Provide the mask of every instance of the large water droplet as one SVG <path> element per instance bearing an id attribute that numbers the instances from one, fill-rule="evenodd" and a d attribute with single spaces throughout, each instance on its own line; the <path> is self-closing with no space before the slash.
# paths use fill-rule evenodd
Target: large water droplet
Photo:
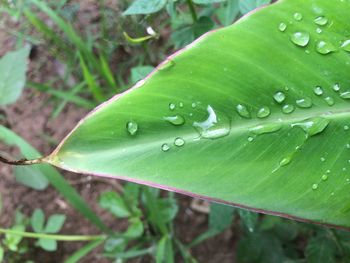
<path id="1" fill-rule="evenodd" d="M 166 152 L 167 151 L 171 148 L 170 147 L 167 143 L 164 143 L 161 147 L 162 151 Z"/>
<path id="2" fill-rule="evenodd" d="M 286 98 L 285 94 L 283 92 L 279 91 L 280 92 L 276 92 L 273 97 L 276 102 L 278 103 L 282 103 Z"/>
<path id="3" fill-rule="evenodd" d="M 330 53 L 336 51 L 336 47 L 332 44 L 329 42 L 327 42 L 322 40 L 318 42 L 316 46 L 316 49 L 318 53 L 325 55 Z"/>
<path id="4" fill-rule="evenodd" d="M 310 137 L 320 133 L 324 131 L 328 125 L 329 124 L 329 120 L 321 117 L 314 117 L 298 123 L 291 124 L 291 127 L 299 127 L 303 129 L 306 134 L 307 137 Z"/>
<path id="5" fill-rule="evenodd" d="M 265 106 L 264 106 L 258 110 L 257 115 L 258 118 L 265 118 L 269 116 L 271 112 L 269 107 Z"/>
<path id="6" fill-rule="evenodd" d="M 287 25 L 283 22 L 281 22 L 278 27 L 279 31 L 283 32 L 287 29 Z"/>
<path id="7" fill-rule="evenodd" d="M 310 108 L 312 105 L 312 100 L 310 98 L 306 97 L 307 98 L 303 98 L 296 100 L 297 107 L 298 105 L 301 108 Z"/>
<path id="8" fill-rule="evenodd" d="M 333 88 L 334 91 L 338 92 L 340 89 L 340 84 L 336 83 L 337 84 L 334 84 L 332 88 Z"/>
<path id="9" fill-rule="evenodd" d="M 180 137 L 176 138 L 174 141 L 174 145 L 178 147 L 180 147 L 184 145 L 185 143 L 184 139 L 183 139 Z"/>
<path id="10" fill-rule="evenodd" d="M 319 96 L 323 94 L 323 90 L 320 86 L 316 86 L 314 89 L 314 93 Z"/>
<path id="11" fill-rule="evenodd" d="M 349 39 L 345 41 L 344 41 L 341 46 L 342 49 L 348 52 L 350 52 L 350 39 Z"/>
<path id="12" fill-rule="evenodd" d="M 293 16 L 296 21 L 301 21 L 303 17 L 301 13 L 296 12 L 296 14 L 295 12 Z"/>
<path id="13" fill-rule="evenodd" d="M 350 91 L 347 91 L 340 93 L 340 97 L 344 99 L 350 99 Z"/>
<path id="14" fill-rule="evenodd" d="M 295 108 L 294 106 L 290 104 L 287 104 L 282 107 L 282 112 L 286 114 L 288 114 L 292 113 L 295 109 Z"/>
<path id="15" fill-rule="evenodd" d="M 304 47 L 309 43 L 310 37 L 309 33 L 303 32 L 295 32 L 295 33 L 291 35 L 291 41 L 295 44 L 299 46 Z"/>
<path id="16" fill-rule="evenodd" d="M 261 135 L 262 134 L 275 132 L 281 129 L 282 128 L 282 124 L 280 123 L 266 123 L 268 124 L 264 124 L 258 125 L 250 129 L 250 133 L 251 132 L 257 135 Z"/>
<path id="17" fill-rule="evenodd" d="M 169 103 L 169 108 L 170 110 L 174 110 L 176 107 L 177 106 L 173 103 Z"/>
<path id="18" fill-rule="evenodd" d="M 326 103 L 330 106 L 332 106 L 336 103 L 335 102 L 333 98 L 328 96 L 329 97 L 325 97 L 324 99 Z"/>
<path id="19" fill-rule="evenodd" d="M 185 123 L 185 119 L 180 115 L 176 115 L 174 116 L 170 116 L 164 117 L 164 121 L 165 120 L 169 122 L 174 125 L 179 126 L 184 124 Z"/>
<path id="20" fill-rule="evenodd" d="M 327 24 L 328 23 L 328 19 L 324 16 L 320 16 L 316 18 L 315 17 L 314 23 L 315 21 L 315 24 L 322 26 Z"/>
<path id="21" fill-rule="evenodd" d="M 138 129 L 138 125 L 137 123 L 133 121 L 129 121 L 126 126 L 127 130 L 128 131 L 130 135 L 135 135 L 137 133 Z"/>
<path id="22" fill-rule="evenodd" d="M 223 137 L 229 134 L 231 129 L 230 120 L 224 115 L 218 112 L 215 112 L 213 108 L 210 105 L 207 107 L 208 117 L 205 121 L 201 122 L 194 122 L 193 125 L 199 132 L 201 136 L 201 137 L 205 138 L 212 139 Z"/>
<path id="23" fill-rule="evenodd" d="M 250 112 L 246 106 L 241 104 L 238 104 L 236 107 L 236 109 L 238 113 L 241 117 L 247 118 L 251 118 L 251 116 Z"/>

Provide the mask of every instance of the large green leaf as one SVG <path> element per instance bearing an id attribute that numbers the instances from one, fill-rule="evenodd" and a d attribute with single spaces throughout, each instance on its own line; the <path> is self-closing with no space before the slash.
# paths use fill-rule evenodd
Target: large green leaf
<path id="1" fill-rule="evenodd" d="M 103 104 L 86 117 L 50 156 L 46 158 L 47 162 L 72 171 L 122 179 L 145 184 L 278 215 L 345 227 L 350 227 L 350 202 L 348 195 L 350 188 L 350 137 L 349 87 L 350 83 L 350 29 L 350 0 L 282 0 L 243 18 L 234 25 L 208 34 L 168 59 L 143 81 L 139 82 L 134 89 Z"/>

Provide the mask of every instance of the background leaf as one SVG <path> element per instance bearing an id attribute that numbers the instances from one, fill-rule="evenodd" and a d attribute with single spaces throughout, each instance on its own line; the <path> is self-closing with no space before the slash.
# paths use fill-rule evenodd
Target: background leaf
<path id="1" fill-rule="evenodd" d="M 126 15 L 132 15 L 141 14 L 146 15 L 144 14 L 149 14 L 157 12 L 163 8 L 164 7 L 165 7 L 167 1 L 165 0 L 135 0 L 132 4 L 123 14 Z"/>
<path id="2" fill-rule="evenodd" d="M 38 169 L 34 166 L 17 166 L 14 168 L 14 172 L 16 179 L 16 181 L 23 184 L 36 190 L 43 190 L 47 187 L 49 182 L 48 181 L 44 174 Z"/>
<path id="3" fill-rule="evenodd" d="M 239 9 L 242 14 L 245 14 L 257 8 L 257 7 L 271 3 L 271 0 L 238 0 L 239 2 Z"/>

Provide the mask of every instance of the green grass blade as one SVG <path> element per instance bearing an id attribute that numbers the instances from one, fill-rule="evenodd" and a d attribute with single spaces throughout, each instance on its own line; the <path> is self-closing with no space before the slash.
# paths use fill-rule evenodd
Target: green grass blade
<path id="1" fill-rule="evenodd" d="M 91 242 L 75 252 L 74 254 L 67 259 L 66 259 L 64 263 L 75 263 L 80 262 L 80 260 L 88 254 L 94 249 L 100 245 L 104 240 L 100 239 L 102 240 L 96 240 Z"/>

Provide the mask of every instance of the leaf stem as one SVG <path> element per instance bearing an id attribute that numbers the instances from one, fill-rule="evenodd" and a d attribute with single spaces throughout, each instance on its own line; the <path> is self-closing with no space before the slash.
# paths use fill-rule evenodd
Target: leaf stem
<path id="1" fill-rule="evenodd" d="M 40 238 L 44 239 L 48 239 L 60 241 L 83 241 L 102 240 L 104 239 L 108 236 L 104 235 L 57 235 L 41 233 L 25 232 L 8 229 L 4 229 L 0 228 L 0 233 L 5 234 L 18 235 L 23 237 L 30 238 L 40 239 Z"/>
<path id="2" fill-rule="evenodd" d="M 43 163 L 43 159 L 41 158 L 30 160 L 26 159 L 14 160 L 10 160 L 0 155 L 0 162 L 5 163 L 11 165 L 30 165 Z"/>
<path id="3" fill-rule="evenodd" d="M 191 13 L 192 17 L 194 23 L 197 22 L 198 18 L 196 13 L 194 5 L 192 1 L 193 0 L 186 0 L 187 2 L 187 4 Z"/>

